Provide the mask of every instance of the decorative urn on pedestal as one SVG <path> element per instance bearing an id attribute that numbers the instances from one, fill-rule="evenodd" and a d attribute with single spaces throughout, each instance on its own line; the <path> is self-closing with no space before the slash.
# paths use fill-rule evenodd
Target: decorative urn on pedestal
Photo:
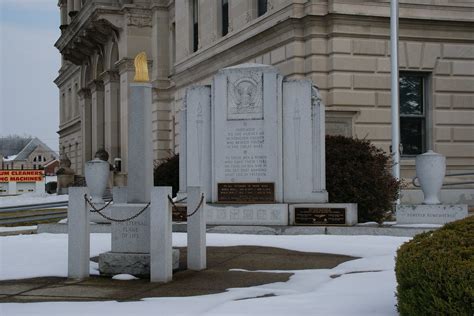
<path id="1" fill-rule="evenodd" d="M 424 196 L 423 204 L 427 204 L 432 205 L 441 203 L 438 197 L 444 180 L 446 168 L 445 161 L 445 157 L 442 155 L 429 150 L 429 151 L 416 157 L 416 176 L 418 179 L 422 189 Z"/>
<path id="2" fill-rule="evenodd" d="M 106 154 L 108 159 L 108 155 L 104 150 L 105 154 L 100 150 L 99 150 L 93 160 L 86 162 L 85 167 L 85 176 L 87 185 L 92 199 L 92 203 L 97 204 L 101 204 L 105 203 L 102 197 L 104 195 L 107 185 L 110 171 L 110 167 L 108 162 L 103 160 L 105 158 L 104 155 Z"/>

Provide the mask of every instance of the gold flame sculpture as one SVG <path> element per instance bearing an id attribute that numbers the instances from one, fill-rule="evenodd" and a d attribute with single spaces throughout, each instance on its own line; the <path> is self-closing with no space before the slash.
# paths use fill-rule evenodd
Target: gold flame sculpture
<path id="1" fill-rule="evenodd" d="M 134 62 L 135 70 L 135 74 L 134 81 L 137 82 L 149 82 L 149 78 L 147 61 L 147 57 L 145 52 L 141 52 L 135 57 Z"/>

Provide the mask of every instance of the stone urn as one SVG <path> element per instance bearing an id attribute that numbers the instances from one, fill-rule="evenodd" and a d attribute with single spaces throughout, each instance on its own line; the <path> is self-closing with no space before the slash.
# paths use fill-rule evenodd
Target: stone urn
<path id="1" fill-rule="evenodd" d="M 109 163 L 98 158 L 92 160 L 85 163 L 85 175 L 87 186 L 89 189 L 93 204 L 101 204 L 105 203 L 102 198 L 105 192 L 108 182 L 110 170 Z"/>
<path id="2" fill-rule="evenodd" d="M 416 176 L 418 179 L 422 189 L 424 196 L 423 204 L 428 204 L 432 205 L 441 203 L 438 197 L 444 180 L 446 168 L 445 161 L 445 157 L 442 155 L 429 150 L 429 151 L 416 157 Z"/>

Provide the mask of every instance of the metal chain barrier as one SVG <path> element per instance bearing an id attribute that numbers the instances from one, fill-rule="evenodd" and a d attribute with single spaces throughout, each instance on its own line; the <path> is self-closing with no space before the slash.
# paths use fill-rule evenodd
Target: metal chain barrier
<path id="1" fill-rule="evenodd" d="M 151 202 L 147 203 L 147 205 L 141 210 L 136 214 L 128 218 L 122 219 L 115 219 L 108 216 L 102 213 L 101 211 L 105 209 L 112 201 L 110 201 L 103 207 L 99 209 L 98 210 L 88 198 L 87 195 L 84 195 L 84 198 L 88 205 L 90 205 L 92 208 L 91 212 L 93 212 L 97 213 L 102 217 L 108 220 L 115 222 L 124 222 L 132 220 L 139 216 L 150 206 Z"/>
<path id="2" fill-rule="evenodd" d="M 201 197 L 200 201 L 198 205 L 193 212 L 190 213 L 192 214 L 187 214 L 186 217 L 188 217 L 188 218 L 194 215 L 199 209 L 202 205 L 204 201 L 204 194 L 202 194 Z M 174 211 L 178 210 L 177 209 L 176 203 L 182 202 L 183 201 L 187 199 L 185 198 L 184 198 L 175 202 L 172 199 L 168 194 L 168 199 L 170 203 L 171 204 Z"/>

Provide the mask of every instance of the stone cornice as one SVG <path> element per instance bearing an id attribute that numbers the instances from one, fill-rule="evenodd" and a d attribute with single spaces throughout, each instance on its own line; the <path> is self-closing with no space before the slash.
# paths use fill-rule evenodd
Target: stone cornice
<path id="1" fill-rule="evenodd" d="M 101 46 L 111 36 L 118 36 L 119 31 L 123 26 L 123 20 L 119 5 L 114 6 L 109 3 L 103 3 L 99 0 L 89 0 L 83 8 L 76 14 L 67 28 L 63 28 L 62 34 L 55 44 L 55 47 L 59 50 L 66 60 L 70 61 L 77 65 L 81 64 Z"/>
<path id="2" fill-rule="evenodd" d="M 76 117 L 64 123 L 59 126 L 59 130 L 56 132 L 61 136 L 59 137 L 64 137 L 73 133 L 76 132 L 80 131 L 81 127 L 81 120 L 80 116 L 76 116 Z"/>
<path id="3" fill-rule="evenodd" d="M 71 64 L 66 67 L 60 69 L 63 69 L 60 71 L 58 76 L 54 81 L 58 88 L 61 88 L 72 76 L 76 75 L 79 70 L 80 72 L 80 66 L 77 66 L 73 64 Z"/>

